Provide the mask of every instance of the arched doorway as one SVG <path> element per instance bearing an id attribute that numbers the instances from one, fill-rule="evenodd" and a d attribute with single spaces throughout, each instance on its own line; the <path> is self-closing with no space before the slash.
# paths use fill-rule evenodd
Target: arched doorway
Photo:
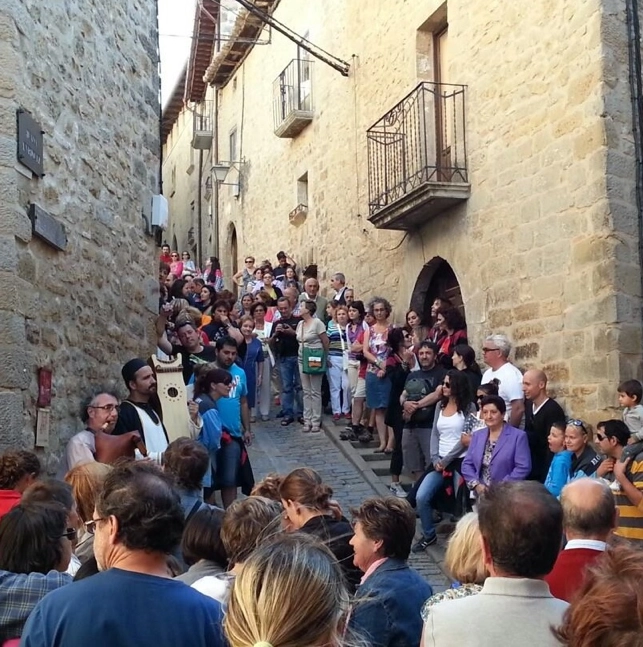
<path id="1" fill-rule="evenodd" d="M 238 242 L 236 229 L 233 223 L 230 226 L 230 239 L 231 261 L 231 270 L 230 277 L 234 276 L 238 270 Z M 238 289 L 236 282 L 232 282 L 234 294 L 237 295 Z"/>
<path id="2" fill-rule="evenodd" d="M 426 322 L 430 322 L 431 306 L 436 297 L 446 297 L 452 302 L 454 306 L 459 308 L 466 321 L 466 314 L 459 282 L 450 264 L 444 259 L 440 257 L 435 257 L 422 268 L 415 285 L 412 296 L 410 307 L 420 314 Z"/>

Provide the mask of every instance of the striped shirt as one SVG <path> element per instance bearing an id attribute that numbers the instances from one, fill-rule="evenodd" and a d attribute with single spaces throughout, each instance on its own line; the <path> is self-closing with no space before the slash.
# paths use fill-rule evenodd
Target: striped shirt
<path id="1" fill-rule="evenodd" d="M 342 330 L 339 327 L 337 323 L 332 320 L 328 322 L 327 330 L 327 334 L 329 341 L 329 356 L 341 357 L 343 353 L 344 348 L 348 349 L 347 336 L 346 329 Z"/>
<path id="2" fill-rule="evenodd" d="M 616 506 L 619 512 L 618 528 L 615 530 L 615 534 L 638 544 L 643 545 L 643 501 L 637 506 L 633 505 L 623 490 L 614 492 Z M 640 452 L 632 461 L 628 466 L 626 470 L 626 475 L 629 481 L 643 494 L 643 452 Z"/>

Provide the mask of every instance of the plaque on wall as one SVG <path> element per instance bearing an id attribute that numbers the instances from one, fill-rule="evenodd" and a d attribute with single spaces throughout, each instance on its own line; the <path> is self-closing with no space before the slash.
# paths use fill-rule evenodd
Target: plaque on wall
<path id="1" fill-rule="evenodd" d="M 39 177 L 44 176 L 43 155 L 43 132 L 41 127 L 25 109 L 17 109 L 17 158 L 20 163 L 28 168 Z"/>
<path id="2" fill-rule="evenodd" d="M 63 252 L 67 245 L 67 237 L 64 225 L 57 220 L 50 214 L 35 204 L 31 204 L 29 208 L 29 216 L 32 222 L 32 230 L 33 234 L 51 246 Z"/>

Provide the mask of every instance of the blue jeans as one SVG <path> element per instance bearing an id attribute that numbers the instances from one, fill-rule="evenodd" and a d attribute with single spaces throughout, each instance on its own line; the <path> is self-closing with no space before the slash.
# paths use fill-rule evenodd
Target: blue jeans
<path id="1" fill-rule="evenodd" d="M 285 418 L 298 418 L 302 416 L 303 407 L 302 398 L 302 387 L 299 372 L 298 356 L 282 357 L 278 358 L 277 363 L 282 386 L 281 403 L 282 410 Z"/>
<path id="2" fill-rule="evenodd" d="M 420 517 L 423 535 L 424 537 L 429 538 L 433 537 L 436 533 L 433 522 L 431 503 L 436 494 L 441 490 L 444 485 L 444 478 L 441 472 L 431 471 L 425 477 L 418 488 L 416 496 L 416 506 Z"/>

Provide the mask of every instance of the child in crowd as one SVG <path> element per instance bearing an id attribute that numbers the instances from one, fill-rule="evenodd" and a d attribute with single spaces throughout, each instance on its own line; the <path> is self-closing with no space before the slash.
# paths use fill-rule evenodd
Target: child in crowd
<path id="1" fill-rule="evenodd" d="M 643 387 L 638 380 L 628 380 L 621 383 L 618 387 L 618 395 L 619 405 L 623 407 L 623 420 L 630 431 L 631 436 L 628 444 L 631 445 L 643 441 L 643 405 L 640 403 L 643 396 Z"/>
<path id="2" fill-rule="evenodd" d="M 566 422 L 556 422 L 551 426 L 548 438 L 548 443 L 549 449 L 554 455 L 544 484 L 548 491 L 555 496 L 559 497 L 563 487 L 565 486 L 569 479 L 572 457 L 572 452 L 566 449 L 565 444 L 565 436 Z"/>

